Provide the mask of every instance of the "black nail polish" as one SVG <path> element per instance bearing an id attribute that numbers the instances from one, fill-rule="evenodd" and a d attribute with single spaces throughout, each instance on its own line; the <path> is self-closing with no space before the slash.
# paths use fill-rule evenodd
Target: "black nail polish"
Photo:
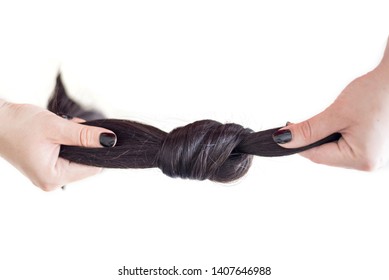
<path id="1" fill-rule="evenodd" d="M 100 136 L 100 144 L 105 147 L 111 147 L 115 146 L 117 139 L 115 134 L 111 133 L 101 133 Z"/>
<path id="2" fill-rule="evenodd" d="M 286 129 L 284 130 L 278 130 L 277 132 L 273 133 L 273 139 L 276 143 L 280 144 L 284 144 L 290 142 L 292 139 L 292 135 L 290 130 Z"/>

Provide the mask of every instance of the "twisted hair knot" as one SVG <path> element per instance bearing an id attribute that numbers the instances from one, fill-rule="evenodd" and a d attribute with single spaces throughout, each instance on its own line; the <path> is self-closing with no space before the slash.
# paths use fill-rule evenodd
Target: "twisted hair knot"
<path id="1" fill-rule="evenodd" d="M 90 111 L 86 110 L 76 102 L 69 98 L 62 83 L 60 75 L 58 75 L 55 90 L 48 104 L 48 109 L 57 114 L 78 117 L 88 120 L 83 125 L 103 127 L 114 132 L 118 138 L 115 146 L 110 148 L 90 148 L 61 145 L 59 156 L 72 162 L 98 167 L 115 168 L 150 168 L 159 167 L 167 176 L 203 180 L 208 179 L 220 182 L 231 182 L 245 175 L 251 164 L 253 155 L 264 156 L 282 156 L 301 152 L 328 142 L 337 141 L 342 135 L 338 133 L 331 134 L 327 137 L 307 146 L 291 149 L 284 148 L 275 143 L 272 136 L 280 127 L 252 133 L 251 129 L 246 129 L 236 123 L 224 124 L 211 120 L 201 120 L 173 130 L 167 133 L 155 127 L 129 120 L 107 119 L 97 119 L 103 116 L 94 110 Z"/>
<path id="2" fill-rule="evenodd" d="M 243 176 L 248 170 L 251 164 L 253 155 L 238 153 L 235 149 L 242 140 L 244 136 L 252 132 L 250 129 L 245 129 L 240 125 L 232 123 L 224 124 L 211 120 L 201 120 L 175 129 L 166 135 L 157 157 L 157 165 L 167 176 L 201 180 L 209 179 L 220 182 L 227 182 L 235 180 Z"/>

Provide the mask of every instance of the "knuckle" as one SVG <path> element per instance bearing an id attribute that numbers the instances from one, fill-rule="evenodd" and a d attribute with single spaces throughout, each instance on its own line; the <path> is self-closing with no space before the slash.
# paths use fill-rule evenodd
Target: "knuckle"
<path id="1" fill-rule="evenodd" d="M 33 184 L 41 189 L 46 192 L 49 192 L 54 190 L 58 188 L 57 187 L 61 186 L 59 183 L 59 176 L 51 171 L 45 172 L 47 173 L 39 172 L 35 172 L 35 174 L 31 176 L 30 177 L 31 180 Z"/>
<path id="2" fill-rule="evenodd" d="M 376 148 L 371 146 L 366 143 L 364 144 L 363 144 L 358 153 L 357 162 L 359 163 L 357 167 L 357 169 L 361 170 L 362 171 L 367 171 L 369 172 L 377 170 L 383 163 L 383 159 L 380 155 L 382 154 Z"/>
<path id="3" fill-rule="evenodd" d="M 43 190 L 43 191 L 48 192 L 55 190 L 57 186 L 56 185 L 45 180 L 39 179 L 35 179 L 37 180 L 32 181 L 34 185 L 38 187 Z"/>
<path id="4" fill-rule="evenodd" d="M 358 169 L 362 171 L 366 171 L 370 172 L 374 171 L 378 169 L 380 165 L 380 161 L 378 159 L 371 157 L 366 157 L 361 160 L 360 161 L 360 165 L 359 163 Z"/>
<path id="5" fill-rule="evenodd" d="M 82 127 L 80 131 L 79 138 L 79 140 L 80 146 L 84 147 L 88 147 L 92 145 L 93 142 L 92 137 L 92 133 L 90 129 L 87 128 L 89 127 Z"/>
<path id="6" fill-rule="evenodd" d="M 303 121 L 299 127 L 299 131 L 305 141 L 308 141 L 313 138 L 313 134 L 311 125 L 309 121 Z"/>

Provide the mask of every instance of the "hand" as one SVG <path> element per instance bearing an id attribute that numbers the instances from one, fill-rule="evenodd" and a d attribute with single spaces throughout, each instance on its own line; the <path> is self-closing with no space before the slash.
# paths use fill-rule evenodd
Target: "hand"
<path id="1" fill-rule="evenodd" d="M 389 161 L 389 40 L 384 56 L 380 64 L 372 71 L 352 81 L 341 93 L 332 105 L 317 115 L 307 120 L 297 124 L 291 124 L 281 129 L 273 135 L 274 140 L 285 148 L 294 148 L 308 145 L 333 133 L 338 132 L 343 134 L 339 141 L 323 145 L 306 151 L 300 154 L 314 162 L 329 165 L 369 171 L 382 167 Z"/>
<path id="2" fill-rule="evenodd" d="M 61 144 L 77 146 L 91 147 L 114 146 L 116 142 L 116 135 L 107 129 L 82 125 L 62 118 L 44 109 L 31 105 L 27 105 L 13 104 L 0 100 L 0 125 L 1 129 L 0 140 L 0 155 L 12 164 L 31 180 L 35 185 L 46 191 L 52 190 L 74 181 L 99 173 L 102 169 L 72 163 L 64 159 L 58 157 Z"/>

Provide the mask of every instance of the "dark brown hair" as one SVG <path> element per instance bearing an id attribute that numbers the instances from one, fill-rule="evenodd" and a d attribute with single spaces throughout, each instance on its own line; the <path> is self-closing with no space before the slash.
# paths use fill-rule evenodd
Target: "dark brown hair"
<path id="1" fill-rule="evenodd" d="M 230 123 L 225 124 L 212 120 L 200 120 L 175 129 L 167 133 L 155 127 L 130 120 L 112 119 L 106 119 L 100 112 L 93 110 L 87 110 L 69 98 L 59 75 L 58 75 L 54 92 L 48 103 L 48 109 L 57 114 L 85 119 L 84 125 L 96 126 L 106 128 L 114 132 L 118 138 L 115 146 L 111 148 L 89 148 L 70 146 L 61 146 L 60 157 L 76 163 L 100 167 L 113 168 L 148 168 L 159 167 L 167 176 L 201 180 L 207 179 L 219 182 L 231 182 L 246 174 L 251 164 L 253 155 L 269 157 L 291 155 L 328 142 L 338 140 L 341 134 L 334 134 L 322 140 L 308 146 L 294 149 L 286 149 L 281 147 L 273 141 L 272 135 L 278 128 L 255 132 L 238 124 Z"/>

